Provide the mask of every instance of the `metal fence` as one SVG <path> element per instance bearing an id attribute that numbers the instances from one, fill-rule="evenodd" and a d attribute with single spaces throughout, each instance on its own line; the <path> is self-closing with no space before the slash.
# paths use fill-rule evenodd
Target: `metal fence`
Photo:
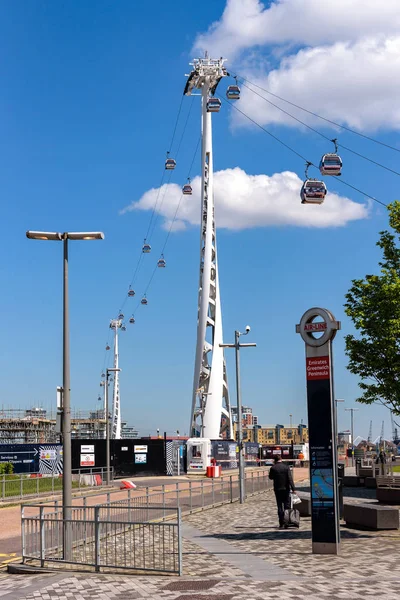
<path id="1" fill-rule="evenodd" d="M 180 509 L 166 507 L 163 518 L 158 507 L 146 507 L 145 511 L 140 508 L 128 504 L 124 506 L 102 505 L 90 507 L 70 507 L 72 519 L 64 520 L 62 512 L 53 504 L 45 505 L 32 505 L 24 508 L 22 516 L 22 547 L 23 561 L 39 561 L 42 568 L 47 563 L 67 564 L 93 567 L 95 571 L 123 569 L 139 572 L 156 572 L 182 574 L 182 557 L 180 527 L 181 523 Z M 29 507 L 29 516 L 25 513 Z M 64 544 L 68 538 L 68 547 Z"/>
<path id="2" fill-rule="evenodd" d="M 93 502 L 93 495 L 74 499 L 76 503 L 71 509 L 71 519 L 63 520 L 62 506 L 60 502 L 22 505 L 22 561 L 39 561 L 42 566 L 47 562 L 62 564 L 72 564 L 92 567 L 96 570 L 126 569 L 138 572 L 149 571 L 182 574 L 181 514 L 188 514 L 239 500 L 239 480 L 237 474 L 209 480 L 191 480 L 168 486 L 162 485 L 160 491 L 134 489 L 97 494 L 107 498 L 107 502 L 90 506 L 87 501 Z M 250 496 L 270 489 L 270 482 L 267 476 L 268 471 L 260 470 L 256 472 L 246 473 L 245 482 L 246 495 Z M 68 538 L 68 548 L 64 542 Z"/>
<path id="3" fill-rule="evenodd" d="M 51 494 L 62 492 L 62 474 L 57 474 L 25 473 L 27 474 L 0 474 L 0 500 L 1 502 L 14 500 L 29 496 L 38 496 L 47 492 Z M 89 487 L 101 485 L 105 482 L 107 469 L 100 467 L 75 470 L 72 471 L 72 485 L 73 489 L 80 490 Z M 110 481 L 113 481 L 114 472 L 111 468 L 110 475 Z"/>

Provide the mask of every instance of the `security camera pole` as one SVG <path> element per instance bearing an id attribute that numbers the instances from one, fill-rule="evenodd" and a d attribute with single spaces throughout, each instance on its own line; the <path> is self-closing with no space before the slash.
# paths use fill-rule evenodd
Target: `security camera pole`
<path id="1" fill-rule="evenodd" d="M 250 326 L 246 325 L 246 329 L 244 334 L 236 330 L 235 333 L 235 344 L 219 344 L 220 347 L 235 348 L 236 364 L 236 381 L 237 403 L 238 434 L 237 439 L 239 450 L 239 495 L 240 503 L 243 504 L 245 499 L 245 484 L 244 461 L 244 448 L 243 441 L 242 418 L 242 405 L 241 396 L 240 373 L 240 356 L 239 351 L 241 347 L 256 347 L 256 343 L 240 343 L 239 340 L 240 336 L 247 335 L 250 331 Z"/>

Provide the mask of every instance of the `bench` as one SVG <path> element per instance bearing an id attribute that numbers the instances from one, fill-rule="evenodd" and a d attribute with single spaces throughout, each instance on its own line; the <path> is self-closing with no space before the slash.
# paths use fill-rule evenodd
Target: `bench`
<path id="1" fill-rule="evenodd" d="M 368 529 L 378 530 L 395 529 L 399 529 L 399 509 L 373 504 L 344 504 L 344 518 L 347 526 L 351 527 L 353 526 Z"/>
<path id="2" fill-rule="evenodd" d="M 379 502 L 385 504 L 400 505 L 400 477 L 392 476 L 377 476 L 376 479 L 377 490 L 376 491 L 376 497 Z"/>
<path id="3" fill-rule="evenodd" d="M 378 488 L 383 487 L 396 488 L 400 488 L 400 477 L 392 476 L 378 476 L 380 475 L 376 476 L 376 483 Z"/>

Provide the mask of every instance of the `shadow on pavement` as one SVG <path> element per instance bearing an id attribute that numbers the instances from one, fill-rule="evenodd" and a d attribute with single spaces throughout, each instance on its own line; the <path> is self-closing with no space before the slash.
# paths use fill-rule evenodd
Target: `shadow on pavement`
<path id="1" fill-rule="evenodd" d="M 205 535 L 201 537 L 208 538 L 223 539 L 228 541 L 230 540 L 234 541 L 247 540 L 259 540 L 300 539 L 311 539 L 311 531 L 307 530 L 287 529 L 288 530 L 265 531 L 257 533 L 253 532 L 245 533 L 229 534 L 225 533 Z"/>
<path id="2" fill-rule="evenodd" d="M 203 538 L 207 538 L 222 539 L 227 541 L 256 540 L 283 540 L 287 539 L 296 540 L 306 540 L 311 539 L 311 530 L 295 529 L 290 528 L 285 530 L 265 531 L 258 532 L 236 533 L 232 534 L 224 533 L 211 534 L 200 536 Z M 350 531 L 345 529 L 341 529 L 341 538 L 344 539 L 370 538 L 370 536 L 365 534 L 360 531 Z"/>

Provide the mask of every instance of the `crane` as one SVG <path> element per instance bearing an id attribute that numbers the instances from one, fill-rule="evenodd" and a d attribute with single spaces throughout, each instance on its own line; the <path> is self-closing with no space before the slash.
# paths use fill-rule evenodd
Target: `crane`
<path id="1" fill-rule="evenodd" d="M 372 421 L 371 419 L 370 424 L 368 436 L 368 440 L 367 438 L 368 443 L 372 443 Z"/>
<path id="2" fill-rule="evenodd" d="M 399 444 L 400 440 L 398 433 L 397 422 L 396 424 L 393 417 L 393 413 L 394 412 L 390 411 L 391 418 L 392 434 L 392 439 L 393 441 L 396 445 Z"/>

